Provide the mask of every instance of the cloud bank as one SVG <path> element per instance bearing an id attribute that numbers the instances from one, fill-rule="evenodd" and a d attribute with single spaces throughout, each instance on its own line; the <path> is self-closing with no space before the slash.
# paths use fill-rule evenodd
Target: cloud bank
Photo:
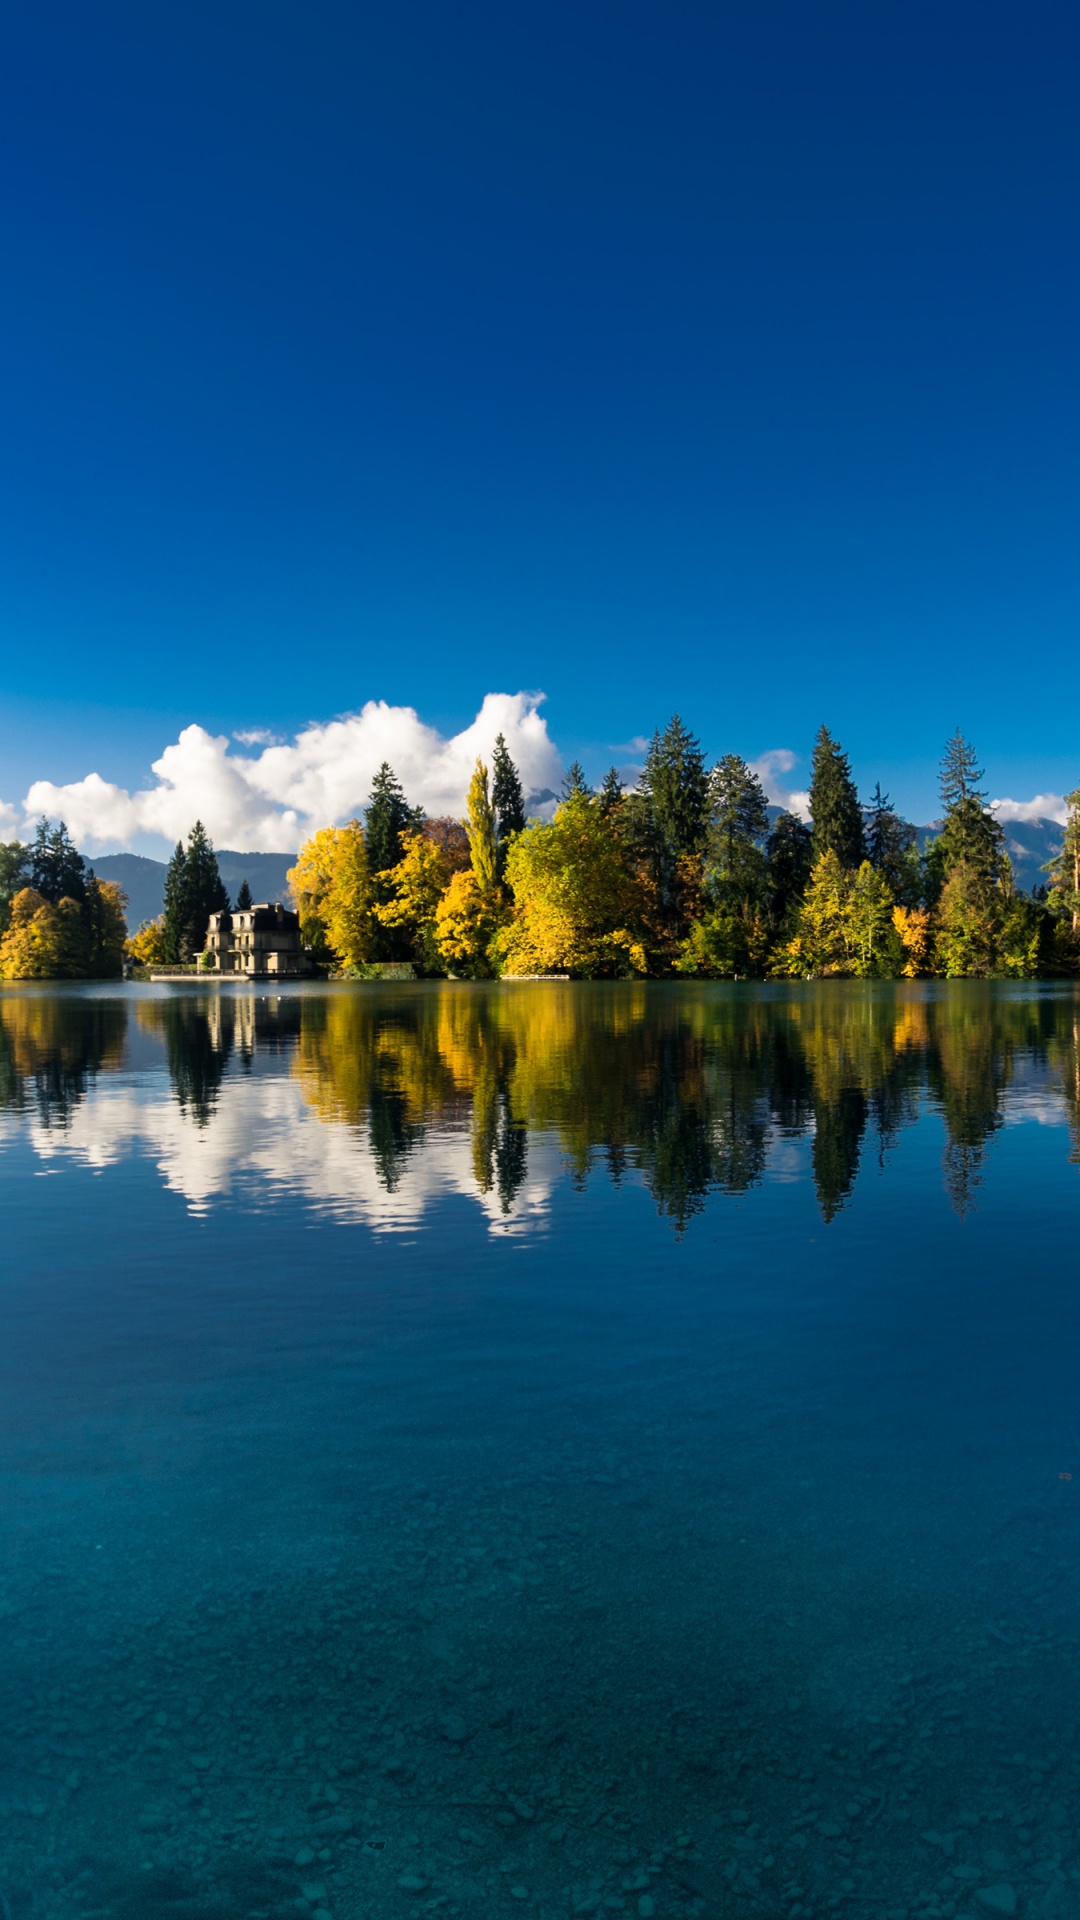
<path id="1" fill-rule="evenodd" d="M 1025 802 L 1004 798 L 991 800 L 990 805 L 1001 823 L 1035 821 L 1041 819 L 1049 819 L 1064 825 L 1069 811 L 1064 796 L 1050 793 L 1036 795 L 1031 801 Z"/>
<path id="2" fill-rule="evenodd" d="M 31 785 L 20 810 L 4 809 L 13 830 L 28 834 L 40 815 L 64 819 L 76 843 L 94 853 L 153 834 L 175 843 L 200 818 L 218 846 L 293 853 L 310 830 L 361 813 L 370 794 L 373 777 L 384 760 L 392 765 L 410 801 L 432 814 L 463 813 L 467 787 L 478 755 L 489 761 L 496 735 L 503 733 L 527 795 L 558 787 L 562 762 L 539 711 L 542 693 L 488 693 L 471 725 L 449 738 L 421 721 L 414 709 L 371 700 L 357 713 L 305 727 L 289 742 L 250 729 L 229 739 L 192 724 L 152 764 L 156 783 L 134 793 L 93 773 L 64 786 L 40 779 Z"/>

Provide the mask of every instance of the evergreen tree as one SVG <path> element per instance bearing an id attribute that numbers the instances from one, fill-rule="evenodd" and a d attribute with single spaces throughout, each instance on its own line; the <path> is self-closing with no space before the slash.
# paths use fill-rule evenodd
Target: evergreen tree
<path id="1" fill-rule="evenodd" d="M 727 754 L 715 765 L 708 784 L 712 820 L 707 844 L 714 865 L 713 892 L 735 905 L 760 897 L 764 890 L 767 867 L 762 845 L 769 833 L 768 806 L 759 778 L 738 754 Z"/>
<path id="2" fill-rule="evenodd" d="M 27 885 L 28 851 L 19 841 L 0 843 L 0 935 L 5 931 L 10 921 L 12 903 L 17 893 Z"/>
<path id="3" fill-rule="evenodd" d="M 163 924 L 161 945 L 165 963 L 169 965 L 179 964 L 181 960 L 181 936 L 186 923 L 186 855 L 183 841 L 179 840 L 167 868 L 163 893 Z"/>
<path id="4" fill-rule="evenodd" d="M 88 877 L 86 864 L 71 840 L 63 820 L 54 830 L 43 816 L 38 823 L 35 839 L 29 850 L 29 871 L 28 884 L 47 901 L 55 905 L 64 897 L 80 902 L 85 898 Z"/>
<path id="5" fill-rule="evenodd" d="M 663 733 L 655 733 L 649 748 L 639 790 L 661 841 L 674 857 L 702 852 L 709 816 L 709 779 L 699 742 L 684 726 L 678 713 L 672 717 Z"/>
<path id="6" fill-rule="evenodd" d="M 245 876 L 241 882 L 235 901 L 235 909 L 240 912 L 248 911 L 252 908 L 253 902 L 250 886 Z"/>
<path id="7" fill-rule="evenodd" d="M 942 830 L 935 844 L 944 871 L 949 872 L 961 861 L 967 863 L 978 876 L 990 881 L 1000 881 L 1004 851 L 1004 838 L 1001 827 L 987 806 L 985 793 L 978 788 L 983 772 L 977 765 L 974 751 L 958 730 L 946 747 L 940 774 L 940 792 L 944 810 Z"/>
<path id="8" fill-rule="evenodd" d="M 513 834 L 524 831 L 526 823 L 523 792 L 518 771 L 507 749 L 504 736 L 500 732 L 495 741 L 492 762 L 492 801 L 496 818 L 498 878 L 502 879 L 508 845 Z"/>
<path id="9" fill-rule="evenodd" d="M 809 800 L 812 819 L 813 859 L 815 863 L 826 853 L 835 852 L 843 868 L 854 871 L 861 863 L 865 853 L 862 815 L 847 756 L 822 724 L 815 743 Z"/>
<path id="10" fill-rule="evenodd" d="M 591 798 L 592 792 L 579 761 L 575 760 L 565 775 L 561 787 L 561 798 L 563 802 L 578 796 Z"/>
<path id="11" fill-rule="evenodd" d="M 366 811 L 364 835 L 369 873 L 374 877 L 398 865 L 403 855 L 402 837 L 404 833 L 419 830 L 423 824 L 423 808 L 410 808 L 400 783 L 387 762 L 383 762 L 373 782 L 371 797 Z"/>
<path id="12" fill-rule="evenodd" d="M 605 775 L 598 794 L 598 804 L 601 815 L 606 818 L 617 812 L 624 798 L 624 784 L 616 767 L 611 766 Z"/>
<path id="13" fill-rule="evenodd" d="M 866 854 L 872 865 L 886 882 L 895 900 L 912 906 L 915 902 L 909 898 L 913 882 L 913 863 L 911 858 L 917 839 L 915 827 L 900 818 L 888 795 L 882 794 L 879 780 L 872 795 L 866 818 Z"/>
<path id="14" fill-rule="evenodd" d="M 83 929 L 85 975 L 91 978 L 112 978 L 121 974 L 127 933 L 125 917 L 127 897 L 117 884 L 99 881 L 91 870 L 81 910 Z"/>
<path id="15" fill-rule="evenodd" d="M 783 811 L 778 817 L 768 837 L 766 848 L 770 916 L 777 927 L 781 926 L 802 897 L 809 883 L 812 866 L 812 836 L 810 828 L 794 814 Z"/>
<path id="16" fill-rule="evenodd" d="M 1054 901 L 1070 917 L 1072 933 L 1080 932 L 1080 788 L 1066 795 L 1067 814 L 1061 851 L 1049 867 L 1051 883 L 1055 897 Z"/>
<path id="17" fill-rule="evenodd" d="M 187 848 L 179 841 L 167 870 L 164 893 L 163 947 L 170 964 L 187 964 L 204 948 L 210 913 L 229 910 L 229 896 L 221 878 L 213 846 L 201 822 L 197 821 L 189 834 Z"/>

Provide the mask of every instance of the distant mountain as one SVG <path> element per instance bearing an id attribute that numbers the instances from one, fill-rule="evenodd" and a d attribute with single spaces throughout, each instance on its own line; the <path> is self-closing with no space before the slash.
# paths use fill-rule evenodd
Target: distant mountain
<path id="1" fill-rule="evenodd" d="M 1021 892 L 1032 893 L 1037 887 L 1048 885 L 1048 875 L 1044 870 L 1047 864 L 1061 849 L 1064 829 L 1057 821 L 1041 817 L 1030 821 L 1002 821 L 1006 850 L 1012 863 L 1014 883 Z M 916 828 L 920 850 L 941 831 L 941 822 Z"/>
<path id="2" fill-rule="evenodd" d="M 127 917 L 129 930 L 133 931 L 146 920 L 155 918 L 162 912 L 164 884 L 168 864 L 133 854 L 122 853 L 87 859 L 99 877 L 118 883 L 127 895 L 129 903 Z M 297 859 L 295 854 L 263 853 L 222 849 L 217 851 L 219 871 L 233 901 L 243 879 L 247 878 L 255 902 L 290 901 L 286 875 Z"/>
<path id="3" fill-rule="evenodd" d="M 1041 817 L 1031 821 L 1011 821 L 1002 823 L 1006 846 L 1013 868 L 1014 881 L 1019 890 L 1030 893 L 1037 887 L 1047 884 L 1046 864 L 1058 853 L 1062 845 L 1063 829 L 1057 821 Z M 920 851 L 941 831 L 941 822 L 916 827 Z M 771 826 L 783 809 L 771 803 L 768 809 Z"/>

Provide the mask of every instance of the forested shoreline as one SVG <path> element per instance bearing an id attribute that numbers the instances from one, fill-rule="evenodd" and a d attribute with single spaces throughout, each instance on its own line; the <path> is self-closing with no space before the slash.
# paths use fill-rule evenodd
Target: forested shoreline
<path id="1" fill-rule="evenodd" d="M 384 764 L 364 820 L 323 829 L 304 845 L 290 879 L 306 942 L 333 972 L 358 974 L 378 963 L 410 961 L 421 974 L 481 978 L 561 973 L 583 978 L 1068 977 L 1080 974 L 1080 791 L 1071 793 L 1061 852 L 1035 895 L 1015 886 L 1003 833 L 982 789 L 975 752 L 958 732 L 947 745 L 941 768 L 942 825 L 924 848 L 878 785 L 867 803 L 860 802 L 846 754 L 823 725 L 816 739 L 810 793 L 810 825 L 788 811 L 772 820 L 760 779 L 740 756 L 728 753 L 711 766 L 678 715 L 651 742 L 641 780 L 628 792 L 613 767 L 595 792 L 574 763 L 551 821 L 527 821 L 520 781 L 501 736 L 489 767 L 477 761 L 464 820 L 423 820 Z"/>
<path id="2" fill-rule="evenodd" d="M 582 978 L 1032 978 L 1080 976 L 1080 790 L 1070 794 L 1061 850 L 1034 894 L 1016 887 L 1003 833 L 984 792 L 974 750 L 958 732 L 947 744 L 940 771 L 941 823 L 925 846 L 880 789 L 861 801 L 844 750 L 823 725 L 816 739 L 809 796 L 810 821 L 770 809 L 760 779 L 740 756 L 727 753 L 711 765 L 678 714 L 652 739 L 639 783 L 628 790 L 613 767 L 595 791 L 575 762 L 550 820 L 528 818 L 521 780 L 500 734 L 489 765 L 477 760 L 463 819 L 427 816 L 411 804 L 389 764 L 379 769 L 364 817 L 320 829 L 304 844 L 289 878 L 305 944 L 328 975 L 356 978 L 396 963 L 427 977 L 491 978 L 559 974 Z M 0 847 L 0 972 L 6 979 L 116 976 L 123 968 L 197 963 L 211 912 L 252 904 L 246 882 L 231 903 L 202 823 L 176 848 L 166 877 L 164 913 L 127 940 L 122 890 L 96 878 L 60 826 L 41 821 L 34 844 Z"/>

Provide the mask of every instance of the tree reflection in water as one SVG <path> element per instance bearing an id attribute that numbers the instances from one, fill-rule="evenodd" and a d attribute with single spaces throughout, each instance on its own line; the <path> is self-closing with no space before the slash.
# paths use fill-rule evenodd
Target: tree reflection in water
<path id="1" fill-rule="evenodd" d="M 989 1144 L 1004 1122 L 1009 1093 L 1052 1101 L 1071 1130 L 1072 1158 L 1080 1162 L 1080 998 L 1072 987 L 998 988 L 986 983 L 863 985 L 837 982 L 788 987 L 518 984 L 342 987 L 273 996 L 210 989 L 127 999 L 118 994 L 7 990 L 0 998 L 0 1108 L 33 1111 L 47 1128 L 63 1128 L 98 1076 L 121 1068 L 130 1027 L 161 1042 L 175 1100 L 196 1128 L 211 1128 L 227 1075 L 285 1070 L 313 1117 L 362 1138 L 387 1193 L 436 1136 L 468 1134 L 475 1187 L 509 1215 L 528 1178 L 530 1141 L 556 1142 L 578 1183 L 601 1167 L 615 1184 L 637 1175 L 680 1234 L 714 1195 L 741 1195 L 760 1184 L 784 1142 L 806 1141 L 821 1215 L 828 1224 L 851 1199 L 868 1150 L 880 1169 L 901 1135 L 925 1110 L 939 1113 L 946 1132 L 942 1177 L 959 1214 L 974 1205 Z"/>

